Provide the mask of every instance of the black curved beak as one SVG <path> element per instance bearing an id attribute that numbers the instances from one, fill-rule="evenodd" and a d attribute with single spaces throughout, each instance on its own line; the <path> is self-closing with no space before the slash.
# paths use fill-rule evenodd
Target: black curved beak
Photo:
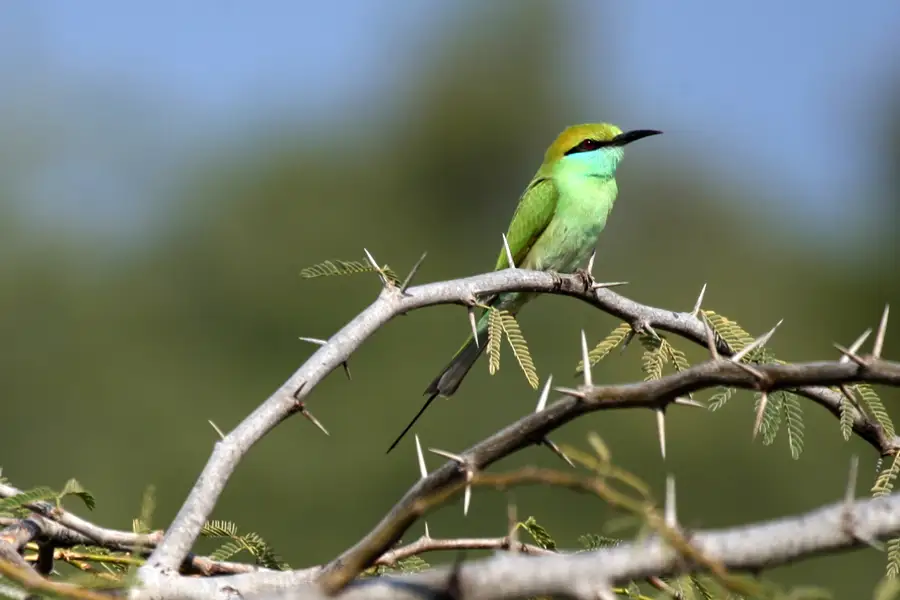
<path id="1" fill-rule="evenodd" d="M 632 131 L 625 132 L 617 136 L 611 141 L 611 145 L 618 146 L 624 146 L 630 143 L 646 137 L 664 133 L 662 131 L 654 130 L 634 130 Z"/>

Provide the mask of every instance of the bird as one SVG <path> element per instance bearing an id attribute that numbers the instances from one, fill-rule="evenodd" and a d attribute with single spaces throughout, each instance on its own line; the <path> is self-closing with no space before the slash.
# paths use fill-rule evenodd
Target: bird
<path id="1" fill-rule="evenodd" d="M 615 175 L 627 144 L 662 132 L 657 130 L 641 129 L 623 132 L 618 126 L 608 123 L 587 123 L 567 126 L 546 150 L 543 161 L 519 199 L 506 233 L 506 240 L 514 265 L 509 265 L 506 246 L 501 248 L 493 270 L 497 271 L 512 267 L 561 273 L 584 272 L 587 278 L 591 276 L 583 268 L 595 249 L 598 238 L 605 226 L 618 194 Z M 489 311 L 485 310 L 476 323 L 477 338 L 472 333 L 447 365 L 428 386 L 424 393 L 428 397 L 421 409 L 388 449 L 389 454 L 417 421 L 437 396 L 450 397 L 456 392 L 467 373 L 485 349 L 489 322 Z M 495 295 L 487 305 L 515 315 L 536 293 L 506 292 Z"/>

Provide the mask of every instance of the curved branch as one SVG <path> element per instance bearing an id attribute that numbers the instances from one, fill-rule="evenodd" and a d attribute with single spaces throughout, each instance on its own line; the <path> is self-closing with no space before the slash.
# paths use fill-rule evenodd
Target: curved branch
<path id="1" fill-rule="evenodd" d="M 324 568 L 319 580 L 327 591 L 334 592 L 341 589 L 395 543 L 403 533 L 425 510 L 420 500 L 435 495 L 465 480 L 465 475 L 460 462 L 476 470 L 481 470 L 521 448 L 540 442 L 551 431 L 586 413 L 615 408 L 663 408 L 680 396 L 702 389 L 720 385 L 771 391 L 794 388 L 815 383 L 834 385 L 864 381 L 874 383 L 900 385 L 900 363 L 873 359 L 865 366 L 852 362 L 817 362 L 777 365 L 771 364 L 754 366 L 754 370 L 764 377 L 761 381 L 726 358 L 697 364 L 686 370 L 650 381 L 617 385 L 583 387 L 573 390 L 540 412 L 529 414 L 460 454 L 460 461 L 450 461 L 415 484 L 370 533 Z"/>
<path id="2" fill-rule="evenodd" d="M 504 554 L 413 574 L 360 579 L 341 591 L 341 600 L 418 600 L 454 597 L 463 600 L 487 600 L 541 596 L 596 597 L 596 591 L 655 576 L 674 576 L 703 571 L 702 566 L 687 560 L 661 538 L 654 536 L 639 542 L 623 543 L 614 547 L 577 553 L 535 556 Z M 732 571 L 754 571 L 776 567 L 814 556 L 862 547 L 870 540 L 900 535 L 900 494 L 877 498 L 861 500 L 851 504 L 837 503 L 800 515 L 722 530 L 691 532 L 688 537 L 691 546 L 706 558 Z M 264 575 L 240 575 L 209 579 L 156 577 L 131 593 L 134 600 L 178 597 L 186 600 L 233 597 L 238 592 L 242 597 L 259 599 L 324 600 L 333 598 L 309 580 L 308 573 L 302 578 L 291 573 L 268 573 Z"/>
<path id="3" fill-rule="evenodd" d="M 216 443 L 210 458 L 181 508 L 148 562 L 141 570 L 141 577 L 149 575 L 150 569 L 172 573 L 187 555 L 225 486 L 244 454 L 258 441 L 282 421 L 296 412 L 307 412 L 303 400 L 326 375 L 346 362 L 352 353 L 375 331 L 395 316 L 420 308 L 442 304 L 473 304 L 477 298 L 505 291 L 527 291 L 568 295 L 581 299 L 612 315 L 637 325 L 646 325 L 677 334 L 698 344 L 705 344 L 705 327 L 696 316 L 641 305 L 607 289 L 593 290 L 586 279 L 579 275 L 564 275 L 519 269 L 508 269 L 471 277 L 410 287 L 404 290 L 392 285 L 386 285 L 376 300 L 328 340 L 266 400 L 233 430 Z M 884 454 L 900 447 L 900 442 L 887 436 L 881 427 L 861 414 L 855 414 L 853 430 Z M 822 387 L 809 387 L 798 391 L 836 414 L 840 414 L 841 395 Z M 728 357 L 733 352 L 719 339 L 719 352 Z M 508 448 L 508 453 L 530 443 L 523 439 L 517 446 Z"/>

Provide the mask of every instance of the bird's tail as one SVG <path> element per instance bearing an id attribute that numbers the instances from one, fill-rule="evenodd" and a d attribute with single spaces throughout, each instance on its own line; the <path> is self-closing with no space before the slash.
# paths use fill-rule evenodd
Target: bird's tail
<path id="1" fill-rule="evenodd" d="M 395 447 L 421 416 L 436 397 L 441 396 L 448 397 L 455 393 L 464 378 L 484 350 L 487 342 L 487 332 L 489 316 L 489 311 L 486 311 L 479 320 L 476 326 L 478 341 L 477 345 L 474 335 L 470 335 L 468 339 L 453 357 L 449 363 L 442 371 L 429 385 L 424 392 L 428 397 L 423 406 L 390 447 L 387 451 L 388 453 Z"/>

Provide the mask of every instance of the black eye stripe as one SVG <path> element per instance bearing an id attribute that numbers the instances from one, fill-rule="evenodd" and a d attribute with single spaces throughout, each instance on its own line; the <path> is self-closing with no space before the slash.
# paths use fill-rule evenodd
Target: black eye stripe
<path id="1" fill-rule="evenodd" d="M 577 145 L 565 152 L 564 155 L 568 155 L 576 153 L 592 151 L 602 147 L 610 145 L 611 143 L 589 138 L 582 141 Z"/>

